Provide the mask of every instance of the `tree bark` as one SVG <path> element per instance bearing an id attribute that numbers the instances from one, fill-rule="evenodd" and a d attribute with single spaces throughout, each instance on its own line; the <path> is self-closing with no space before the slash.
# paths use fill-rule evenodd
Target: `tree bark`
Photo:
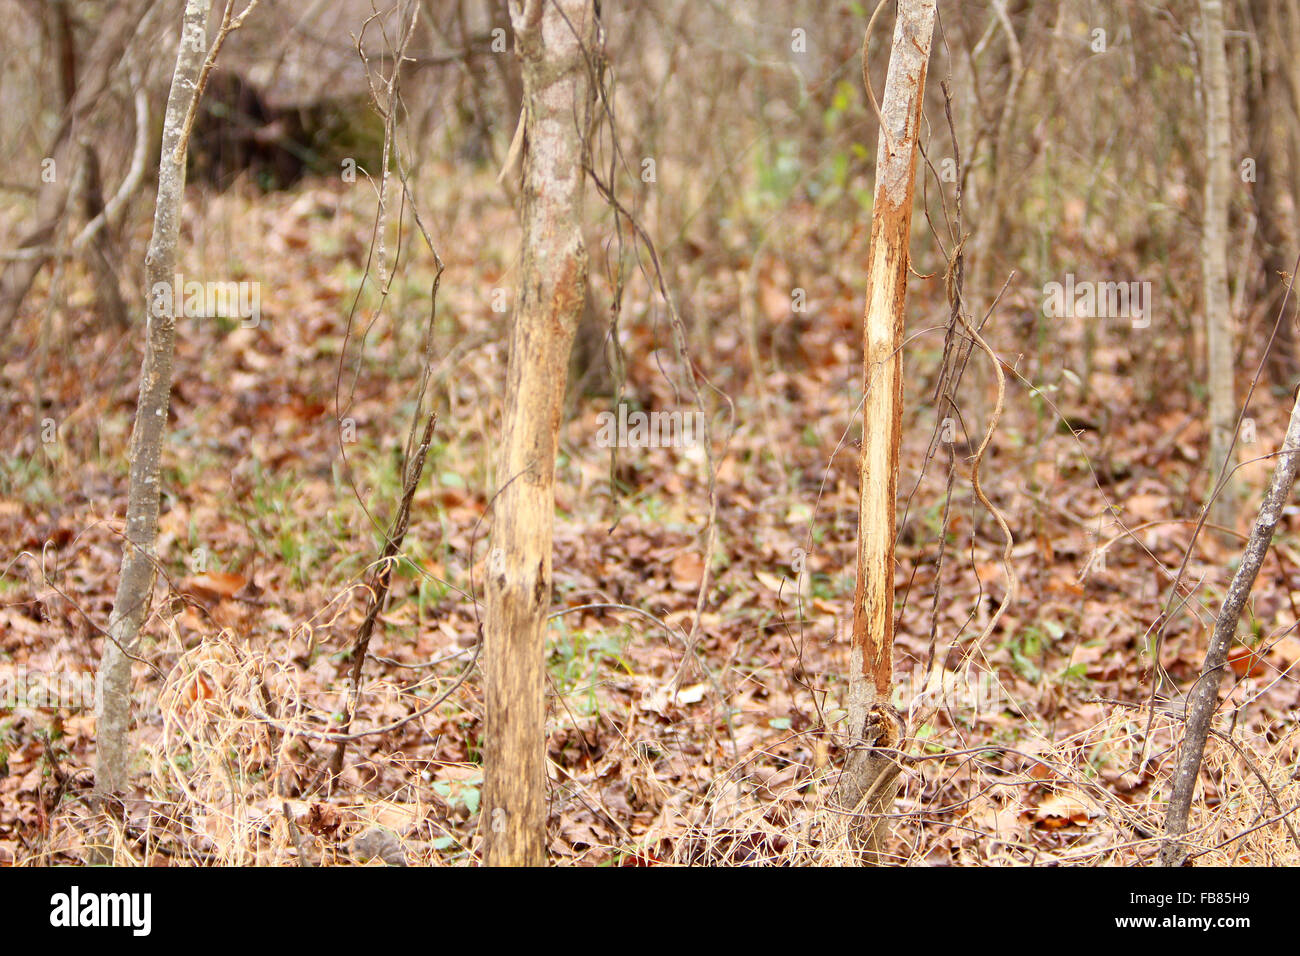
<path id="1" fill-rule="evenodd" d="M 1223 475 L 1225 483 L 1211 505 L 1210 521 L 1231 528 L 1235 523 L 1235 501 L 1228 462 L 1236 416 L 1233 367 L 1233 331 L 1228 292 L 1227 246 L 1228 236 L 1228 204 L 1232 170 L 1229 149 L 1229 93 L 1224 36 L 1224 14 L 1221 0 L 1200 0 L 1203 25 L 1203 78 L 1206 106 L 1206 171 L 1202 255 L 1204 312 L 1207 341 L 1210 435 L 1210 473 L 1212 487 Z"/>
<path id="2" fill-rule="evenodd" d="M 542 865 L 545 861 L 545 625 L 551 597 L 554 467 L 570 349 L 585 297 L 587 259 L 582 237 L 583 149 L 591 101 L 586 52 L 595 39 L 595 14 L 590 0 L 513 0 L 510 9 L 524 81 L 523 247 L 515 318 L 511 332 L 501 446 L 487 574 L 485 779 L 483 809 L 483 859 L 487 865 Z"/>
<path id="3" fill-rule="evenodd" d="M 140 630 L 146 614 L 155 578 L 154 554 L 160 495 L 160 460 L 171 390 L 175 324 L 174 302 L 170 309 L 146 309 L 147 342 L 130 452 L 130 473 L 124 549 L 118 586 L 97 680 L 97 751 L 96 794 L 101 797 L 121 791 L 128 780 L 130 765 L 129 743 L 131 660 L 138 655 Z M 186 0 L 176 62 L 165 117 L 153 230 L 146 258 L 146 303 L 154 304 L 148 290 L 158 283 L 171 284 L 175 272 L 176 252 L 185 179 L 184 125 L 204 60 L 209 6 L 206 0 Z"/>
<path id="4" fill-rule="evenodd" d="M 866 810 L 877 815 L 893 803 L 897 783 L 876 784 L 896 764 L 884 751 L 898 745 L 902 728 L 889 703 L 892 684 L 897 467 L 902 423 L 902 351 L 910 231 L 919 127 L 936 9 L 935 0 L 903 0 L 899 6 L 882 106 L 864 318 L 864 421 L 861 457 L 858 559 L 850 665 L 849 728 L 851 752 L 835 798 L 843 809 L 855 810 L 862 797 L 871 794 Z M 863 849 L 863 862 L 878 863 L 885 833 L 882 819 L 876 815 L 857 842 Z M 864 78 L 867 72 L 864 43 Z"/>

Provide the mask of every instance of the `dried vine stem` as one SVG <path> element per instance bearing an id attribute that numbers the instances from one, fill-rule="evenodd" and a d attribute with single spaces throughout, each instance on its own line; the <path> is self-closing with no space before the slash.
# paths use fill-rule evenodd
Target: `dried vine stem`
<path id="1" fill-rule="evenodd" d="M 377 617 L 388 597 L 393 567 L 402 558 L 402 547 L 409 525 L 411 505 L 423 473 L 437 420 L 436 412 L 426 410 L 434 366 L 434 341 L 437 300 L 444 265 L 410 195 L 407 172 L 395 147 L 401 65 L 414 32 L 418 6 L 413 4 L 410 20 L 398 43 L 392 71 L 384 85 L 386 106 L 381 106 L 369 70 L 369 64 L 359 38 L 356 50 L 367 67 L 367 77 L 375 104 L 385 121 L 384 155 L 375 231 L 378 236 L 382 295 L 386 297 L 392 277 L 387 268 L 384 240 L 388 218 L 388 198 L 392 164 L 395 158 L 404 203 L 409 198 L 415 224 L 434 258 L 435 272 L 431 285 L 429 315 L 424 337 L 424 362 L 404 452 L 402 497 L 370 580 L 367 609 L 355 639 L 349 679 L 349 700 L 341 733 L 330 736 L 337 743 L 329 767 L 329 780 L 335 781 L 341 773 L 347 742 L 371 734 L 351 734 L 350 730 L 359 702 L 362 674 Z M 477 648 L 474 659 L 462 672 L 459 679 L 432 704 L 405 719 L 414 720 L 444 701 L 463 681 L 477 659 Z M 399 245 L 393 264 L 395 273 L 401 250 Z"/>
<path id="2" fill-rule="evenodd" d="M 1007 577 L 1006 593 L 992 617 L 966 657 L 983 643 L 993 631 L 1013 599 L 1017 588 L 1017 580 L 1012 560 L 1014 541 L 1013 535 L 1004 515 L 988 498 L 983 489 L 980 475 L 982 462 L 987 449 L 990 444 L 1005 406 L 1005 377 L 1001 361 L 963 311 L 958 310 L 958 315 L 967 332 L 975 343 L 989 358 L 996 377 L 998 391 L 994 409 L 992 413 L 983 438 L 972 460 L 972 488 L 978 500 L 994 518 L 1004 536 L 1004 545 L 1001 557 L 1003 570 Z"/>
<path id="3" fill-rule="evenodd" d="M 359 700 L 362 671 L 378 614 L 385 602 L 389 591 L 393 566 L 400 560 L 400 551 L 408 528 L 411 504 L 421 478 L 437 419 L 436 412 L 428 416 L 418 445 L 406 463 L 403 493 L 399 507 L 371 580 L 367 610 L 354 642 L 352 666 L 349 677 L 350 697 L 342 732 L 344 736 L 348 734 Z M 341 772 L 347 741 L 340 739 L 337 744 L 330 766 L 331 779 Z"/>

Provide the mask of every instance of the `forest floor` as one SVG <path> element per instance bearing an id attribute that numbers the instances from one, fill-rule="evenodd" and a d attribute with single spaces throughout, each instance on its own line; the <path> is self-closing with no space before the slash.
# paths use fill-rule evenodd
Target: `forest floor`
<path id="1" fill-rule="evenodd" d="M 487 173 L 468 183 L 447 169 L 421 209 L 445 262 L 435 325 L 436 438 L 364 673 L 354 732 L 398 725 L 351 743 L 332 791 L 321 782 L 335 745 L 312 736 L 337 728 L 372 569 L 397 502 L 429 308 L 432 257 L 413 244 L 378 319 L 372 293 L 348 322 L 365 267 L 373 194 L 339 183 L 310 182 L 287 194 L 189 192 L 179 262 L 186 277 L 260 281 L 262 320 L 181 319 L 158 548 L 160 577 L 135 674 L 138 758 L 131 793 L 116 813 L 93 810 L 94 708 L 0 704 L 0 864 L 84 862 L 92 844 L 111 843 L 119 862 L 156 865 L 342 863 L 366 858 L 358 833 L 380 827 L 413 865 L 476 862 L 484 702 L 476 651 L 508 318 L 493 308 L 515 280 L 517 221 Z M 548 638 L 550 849 L 556 863 L 590 865 L 809 863 L 818 861 L 822 804 L 840 766 L 856 533 L 862 229 L 831 242 L 806 224 L 788 229 L 808 257 L 710 258 L 687 241 L 661 251 L 686 324 L 695 365 L 732 403 L 706 388 L 716 450 L 717 542 L 687 678 L 673 694 L 705 571 L 710 470 L 702 448 L 605 449 L 595 439 L 609 395 L 575 397 L 563 425 L 557 480 L 553 607 L 588 607 L 553 617 Z M 910 733 L 890 847 L 900 861 L 930 865 L 1139 864 L 1154 854 L 1181 713 L 1241 541 L 1205 532 L 1197 538 L 1157 646 L 1153 639 L 1204 501 L 1202 410 L 1170 338 L 1153 348 L 1112 329 L 1076 352 L 1034 356 L 1035 291 L 1012 286 L 985 328 L 1008 373 L 1005 409 L 979 467 L 984 489 L 1010 525 L 1016 589 L 995 629 L 982 635 L 1008 589 L 1001 530 L 971 493 L 972 457 L 994 408 L 993 375 L 984 356 L 972 356 L 948 509 L 946 445 L 926 466 L 945 311 L 942 274 L 910 283 L 909 321 L 930 332 L 909 343 L 898 559 L 897 701 Z M 0 539 L 13 549 L 0 563 L 0 691 L 34 675 L 84 689 L 99 659 L 117 580 L 142 332 L 105 327 L 88 276 L 69 266 L 53 294 L 47 269 L 0 353 Z M 1291 507 L 1253 594 L 1193 818 L 1199 863 L 1300 863 L 1295 837 L 1274 819 L 1298 801 L 1300 515 Z M 693 401 L 662 305 L 633 281 L 622 304 L 627 396 L 644 409 L 691 410 Z M 1290 404 L 1259 391 L 1251 407 L 1256 442 L 1242 447 L 1239 533 L 1248 529 Z M 149 224 L 138 221 L 122 245 L 124 285 L 137 286 Z M 806 289 L 808 312 L 791 313 L 792 287 Z M 593 276 L 606 276 L 608 249 L 593 249 Z"/>

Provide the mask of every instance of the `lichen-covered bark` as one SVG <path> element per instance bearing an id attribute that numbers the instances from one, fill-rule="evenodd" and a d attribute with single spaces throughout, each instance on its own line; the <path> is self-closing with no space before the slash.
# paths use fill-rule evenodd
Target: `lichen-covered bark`
<path id="1" fill-rule="evenodd" d="M 516 309 L 511 334 L 501 443 L 486 582 L 486 763 L 482 821 L 484 862 L 490 865 L 542 865 L 545 861 L 545 622 L 550 603 L 554 468 L 569 353 L 585 296 L 587 259 L 582 239 L 583 139 L 590 100 L 586 55 L 595 37 L 595 16 L 590 0 L 529 0 L 510 4 L 517 49 L 523 65 L 526 154 L 523 181 L 523 251 Z"/>
<path id="2" fill-rule="evenodd" d="M 131 658 L 138 654 L 140 628 L 146 616 L 155 578 L 154 554 L 160 494 L 160 457 L 170 398 L 175 329 L 175 313 L 153 314 L 152 309 L 146 317 L 147 339 L 131 446 L 128 503 L 120 577 L 97 679 L 97 757 L 96 792 L 101 796 L 122 791 L 131 768 L 129 743 Z M 153 231 L 146 258 L 146 290 L 158 283 L 170 283 L 175 272 L 176 250 L 185 179 L 185 149 L 175 155 L 206 51 L 209 4 L 201 0 L 187 0 L 175 67 L 165 117 Z"/>

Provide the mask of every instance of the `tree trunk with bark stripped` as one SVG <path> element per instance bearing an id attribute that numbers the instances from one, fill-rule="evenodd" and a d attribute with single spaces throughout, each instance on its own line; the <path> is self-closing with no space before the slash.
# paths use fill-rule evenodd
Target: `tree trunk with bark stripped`
<path id="1" fill-rule="evenodd" d="M 546 785 L 545 748 L 545 627 L 551 599 L 555 461 L 569 354 L 585 297 L 587 258 L 582 236 L 583 150 L 591 99 L 588 53 L 595 39 L 595 14 L 590 0 L 528 0 L 509 5 L 524 82 L 523 248 L 515 315 L 511 333 L 501 444 L 487 568 L 485 785 L 482 814 L 484 836 L 483 859 L 487 865 L 542 865 L 545 861 Z"/>
<path id="2" fill-rule="evenodd" d="M 863 863 L 879 864 L 887 830 L 879 814 L 889 811 L 897 792 L 897 762 L 887 753 L 902 741 L 902 721 L 889 703 L 892 690 L 897 469 L 902 422 L 902 357 L 908 257 L 918 139 L 926 76 L 936 12 L 936 0 L 901 0 L 882 103 L 864 318 L 864 426 L 861 455 L 858 560 L 850 663 L 849 756 L 834 798 L 840 809 L 854 815 L 851 840 Z M 868 71 L 864 42 L 864 80 Z"/>

